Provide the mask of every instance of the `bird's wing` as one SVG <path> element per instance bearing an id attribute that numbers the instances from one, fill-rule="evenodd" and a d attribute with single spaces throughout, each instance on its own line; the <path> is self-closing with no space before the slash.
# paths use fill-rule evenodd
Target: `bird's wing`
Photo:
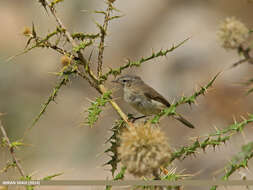
<path id="1" fill-rule="evenodd" d="M 167 106 L 168 107 L 170 107 L 171 104 L 161 95 L 155 90 L 151 87 L 146 84 L 145 85 L 141 84 L 139 85 L 137 85 L 136 88 L 141 89 L 144 95 L 149 99 L 157 101 Z"/>

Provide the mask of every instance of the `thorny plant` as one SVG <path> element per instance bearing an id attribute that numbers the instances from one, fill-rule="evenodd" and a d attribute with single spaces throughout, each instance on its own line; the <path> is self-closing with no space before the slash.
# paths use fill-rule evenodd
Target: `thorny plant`
<path id="1" fill-rule="evenodd" d="M 48 48 L 62 55 L 62 62 L 63 68 L 58 72 L 59 80 L 53 89 L 51 94 L 42 106 L 41 110 L 34 120 L 29 130 L 33 128 L 46 111 L 49 104 L 54 101 L 63 86 L 68 84 L 73 74 L 87 81 L 92 88 L 96 89 L 100 96 L 93 101 L 87 111 L 88 115 L 85 123 L 92 127 L 98 119 L 103 107 L 110 103 L 113 108 L 120 117 L 115 123 L 111 129 L 112 135 L 106 142 L 111 144 L 105 152 L 112 158 L 104 165 L 110 165 L 113 178 L 113 180 L 124 180 L 125 174 L 127 170 L 127 166 L 122 166 L 118 174 L 115 175 L 120 161 L 120 157 L 118 151 L 122 140 L 120 135 L 128 130 L 136 127 L 134 123 L 129 120 L 127 116 L 113 99 L 111 90 L 104 86 L 110 76 L 116 77 L 125 70 L 132 67 L 139 67 L 150 60 L 164 56 L 183 45 L 189 38 L 176 45 L 172 45 L 169 49 L 154 52 L 149 56 L 143 57 L 136 61 L 128 59 L 127 63 L 117 68 L 111 68 L 106 73 L 103 69 L 105 43 L 110 22 L 121 17 L 118 10 L 114 6 L 114 0 L 106 0 L 107 7 L 105 11 L 94 11 L 104 16 L 103 24 L 95 23 L 99 29 L 97 33 L 91 34 L 81 32 L 71 33 L 64 25 L 62 21 L 58 16 L 55 6 L 63 0 L 39 0 L 39 2 L 44 8 L 47 13 L 52 15 L 56 22 L 56 29 L 43 37 L 38 35 L 35 24 L 32 24 L 32 29 L 26 28 L 23 34 L 28 37 L 25 50 L 19 55 L 27 53 L 36 48 Z M 170 158 L 162 161 L 162 163 L 172 164 L 175 159 L 182 160 L 191 155 L 197 155 L 199 149 L 205 152 L 206 148 L 220 146 L 230 140 L 232 136 L 243 131 L 248 124 L 253 122 L 253 115 L 249 114 L 248 118 L 230 125 L 205 136 L 195 138 L 194 142 L 170 152 Z M 243 58 L 230 67 L 233 68 L 244 62 L 248 62 L 253 65 L 253 59 L 250 54 L 251 48 L 244 45 L 252 31 L 234 18 L 230 18 L 224 22 L 218 35 L 222 41 L 222 46 L 227 49 L 236 49 Z M 12 158 L 0 172 L 7 172 L 9 168 L 17 168 L 22 180 L 29 180 L 33 179 L 31 174 L 26 173 L 16 155 L 17 148 L 25 145 L 20 141 L 15 141 L 11 142 L 1 122 L 0 127 L 3 136 L 0 144 L 8 149 Z M 182 104 L 194 104 L 200 95 L 204 95 L 213 84 L 220 73 L 218 73 L 206 85 L 202 87 L 191 96 L 187 97 L 184 96 L 180 99 L 148 121 L 147 128 L 154 124 L 158 124 L 161 118 L 167 115 L 174 115 L 177 107 Z M 227 180 L 235 172 L 241 168 L 247 167 L 249 161 L 253 156 L 253 148 L 252 141 L 242 147 L 242 151 L 235 157 L 231 161 L 224 169 L 225 173 L 222 179 Z M 159 175 L 154 177 L 161 180 L 173 180 L 184 179 L 187 175 L 175 173 L 175 169 L 171 169 L 161 166 Z M 85 57 L 83 53 L 94 47 L 96 41 L 99 45 L 94 50 L 98 52 L 97 61 L 92 63 L 91 59 L 93 50 L 92 50 L 89 57 Z M 58 173 L 43 178 L 40 180 L 49 180 L 62 174 Z M 148 138 L 150 134 L 146 134 L 145 130 L 137 132 L 143 135 L 138 139 Z M 154 142 L 159 146 L 162 143 L 159 141 L 153 141 L 148 145 L 152 148 Z M 71 49 L 66 49 L 62 42 L 71 44 Z M 150 128 L 149 131 L 156 131 L 157 134 L 164 135 L 159 130 Z M 134 143 L 137 149 L 143 147 L 143 144 Z M 167 187 L 167 189 L 179 189 L 182 187 Z M 95 70 L 91 69 L 90 65 L 96 66 Z M 129 134 L 133 133 L 136 136 L 136 131 L 132 130 Z M 33 189 L 33 186 L 27 186 L 26 189 Z M 159 154 L 159 151 L 153 150 L 155 154 Z M 235 22 L 231 30 L 231 22 Z M 106 186 L 107 190 L 111 189 L 111 186 Z M 248 83 L 251 84 L 253 81 L 251 78 Z M 211 189 L 215 189 L 218 187 L 214 185 Z M 253 92 L 252 87 L 248 92 Z M 145 151 L 145 155 L 149 153 Z"/>

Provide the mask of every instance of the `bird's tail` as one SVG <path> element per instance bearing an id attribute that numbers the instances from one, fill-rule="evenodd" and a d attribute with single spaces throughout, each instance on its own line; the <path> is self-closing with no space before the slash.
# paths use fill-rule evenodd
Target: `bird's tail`
<path id="1" fill-rule="evenodd" d="M 175 120 L 176 119 L 185 125 L 190 128 L 194 128 L 196 127 L 182 116 L 179 114 L 175 114 L 177 115 L 174 115 Z"/>

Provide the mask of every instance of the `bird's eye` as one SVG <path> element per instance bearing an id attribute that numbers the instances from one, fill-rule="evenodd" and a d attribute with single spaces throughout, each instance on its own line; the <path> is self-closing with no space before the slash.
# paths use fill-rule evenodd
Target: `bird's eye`
<path id="1" fill-rule="evenodd" d="M 124 83 L 128 81 L 124 79 L 125 80 L 122 80 Z"/>

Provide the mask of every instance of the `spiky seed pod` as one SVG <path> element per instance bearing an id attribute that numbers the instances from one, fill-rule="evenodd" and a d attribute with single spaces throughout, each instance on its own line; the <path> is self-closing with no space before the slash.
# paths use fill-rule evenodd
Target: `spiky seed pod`
<path id="1" fill-rule="evenodd" d="M 222 47 L 226 49 L 236 49 L 242 45 L 248 39 L 249 35 L 249 29 L 240 21 L 233 17 L 229 17 L 231 18 L 226 18 L 220 25 L 219 30 L 217 33 L 217 35 L 220 41 Z"/>
<path id="2" fill-rule="evenodd" d="M 156 176 L 158 172 L 160 167 L 165 166 L 168 162 L 170 155 L 170 148 L 164 133 L 158 128 L 150 126 L 150 124 L 145 124 L 141 123 L 143 124 L 138 124 L 133 127 L 128 128 L 120 134 L 119 138 L 120 140 L 120 145 L 118 149 L 119 157 L 123 165 L 127 167 L 128 172 L 135 176 L 141 177 L 142 176 Z"/>

